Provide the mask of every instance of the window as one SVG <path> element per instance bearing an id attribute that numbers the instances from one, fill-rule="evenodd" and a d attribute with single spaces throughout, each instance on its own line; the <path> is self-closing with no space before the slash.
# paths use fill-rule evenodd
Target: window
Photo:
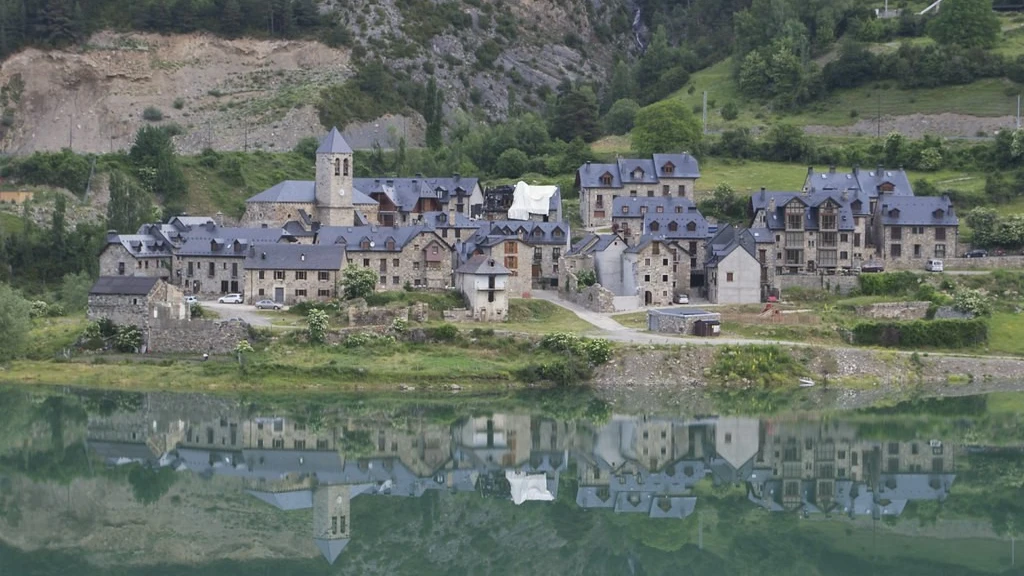
<path id="1" fill-rule="evenodd" d="M 847 251 L 841 251 L 840 254 L 840 260 L 847 260 L 849 259 L 849 255 Z"/>
<path id="2" fill-rule="evenodd" d="M 319 281 L 329 281 L 330 277 L 330 273 L 326 271 L 321 271 L 318 273 L 318 277 Z"/>
<path id="3" fill-rule="evenodd" d="M 664 266 L 668 266 L 669 262 L 670 261 L 666 258 L 662 259 L 662 265 Z"/>
<path id="4" fill-rule="evenodd" d="M 595 200 L 595 208 L 601 210 L 603 210 L 604 207 L 603 196 L 602 194 L 597 194 Z"/>
<path id="5" fill-rule="evenodd" d="M 939 227 L 935 229 L 935 241 L 946 241 L 946 228 Z"/>
<path id="6" fill-rule="evenodd" d="M 306 271 L 296 271 L 295 274 L 295 280 L 305 280 L 307 279 L 307 275 Z"/>
<path id="7" fill-rule="evenodd" d="M 662 275 L 662 282 L 668 282 L 668 275 Z"/>
<path id="8" fill-rule="evenodd" d="M 295 292 L 295 296 L 298 297 L 306 297 L 308 292 L 304 289 L 296 289 Z"/>
<path id="9" fill-rule="evenodd" d="M 334 162 L 334 175 L 336 176 L 340 176 L 341 174 L 341 164 L 340 159 L 335 159 Z"/>
<path id="10" fill-rule="evenodd" d="M 946 248 L 945 244 L 936 244 L 934 248 L 934 258 L 945 258 L 946 254 Z"/>
<path id="11" fill-rule="evenodd" d="M 258 279 L 260 280 L 264 280 L 265 278 L 265 271 L 261 270 L 258 273 Z"/>
<path id="12" fill-rule="evenodd" d="M 647 193 L 647 197 L 652 198 L 654 197 L 654 191 L 652 190 L 648 190 Z"/>
<path id="13" fill-rule="evenodd" d="M 889 230 L 891 230 L 890 235 L 891 240 L 897 240 L 895 241 L 901 240 L 902 232 L 902 228 L 898 226 L 894 226 Z"/>
<path id="14" fill-rule="evenodd" d="M 656 207 L 656 213 L 663 213 L 664 211 L 664 207 L 659 205 L 659 206 Z"/>
<path id="15" fill-rule="evenodd" d="M 293 445 L 295 450 L 304 450 L 305 448 L 305 440 L 299 440 L 297 439 L 293 441 Z"/>
<path id="16" fill-rule="evenodd" d="M 637 197 L 637 191 L 635 190 L 631 190 L 630 193 L 630 197 L 634 197 L 633 198 Z"/>
<path id="17" fill-rule="evenodd" d="M 370 265 L 370 261 L 368 258 L 364 258 L 363 261 L 363 267 L 369 267 Z"/>
<path id="18" fill-rule="evenodd" d="M 650 258 L 646 258 L 645 261 L 645 266 L 650 266 L 651 262 L 651 260 Z"/>
<path id="19" fill-rule="evenodd" d="M 263 296 L 265 295 L 265 291 L 263 288 L 259 288 L 261 289 L 258 289 L 258 294 L 259 296 Z"/>
<path id="20" fill-rule="evenodd" d="M 274 280 L 284 280 L 285 278 L 285 272 L 280 270 L 276 270 L 278 271 L 274 271 Z"/>
<path id="21" fill-rule="evenodd" d="M 893 258 L 899 258 L 902 256 L 901 251 L 901 244 L 893 244 L 890 246 L 891 256 Z"/>
<path id="22" fill-rule="evenodd" d="M 692 221 L 688 223 L 687 224 L 686 228 L 688 232 L 692 232 L 696 231 L 697 226 L 695 222 Z"/>
<path id="23" fill-rule="evenodd" d="M 208 276 L 212 278 L 215 274 L 215 263 L 211 261 L 208 265 Z"/>
<path id="24" fill-rule="evenodd" d="M 671 221 L 668 226 L 669 231 L 674 232 L 678 230 L 678 223 L 674 221 Z"/>
<path id="25" fill-rule="evenodd" d="M 606 185 L 611 185 L 612 181 L 612 176 L 611 174 L 606 172 L 600 178 L 600 180 L 601 184 Z M 600 194 L 598 197 L 600 198 Z"/>
<path id="26" fill-rule="evenodd" d="M 284 439 L 282 438 L 276 438 L 272 440 L 272 447 L 275 449 L 283 449 L 284 447 Z"/>
<path id="27" fill-rule="evenodd" d="M 323 298 L 327 298 L 331 297 L 331 290 L 327 289 L 320 289 L 319 288 L 317 296 Z"/>
<path id="28" fill-rule="evenodd" d="M 660 255 L 660 244 L 659 242 L 655 242 L 653 243 L 652 244 L 652 254 L 655 255 Z"/>
<path id="29" fill-rule="evenodd" d="M 656 222 L 651 222 L 650 227 L 650 231 L 653 232 L 658 232 L 660 229 L 660 225 L 659 223 L 655 221 Z"/>
<path id="30" fill-rule="evenodd" d="M 662 195 L 665 196 L 669 196 L 670 194 L 670 186 L 668 185 L 663 185 L 662 188 Z"/>
<path id="31" fill-rule="evenodd" d="M 343 176 L 349 176 L 349 158 L 348 160 L 347 158 L 343 160 Z"/>
<path id="32" fill-rule="evenodd" d="M 912 233 L 915 234 L 923 234 L 924 232 L 924 227 L 918 226 L 912 228 Z"/>
<path id="33" fill-rule="evenodd" d="M 844 233 L 840 234 L 840 242 L 841 242 L 845 243 L 849 241 L 849 236 L 847 233 Z"/>
<path id="34" fill-rule="evenodd" d="M 379 282 L 380 284 L 385 285 L 387 284 L 387 280 L 386 276 L 381 275 L 379 278 Z"/>
<path id="35" fill-rule="evenodd" d="M 734 273 L 732 272 L 727 272 L 727 277 L 726 281 L 729 282 L 733 282 L 734 280 Z"/>
<path id="36" fill-rule="evenodd" d="M 420 262 L 416 261 L 418 262 L 413 262 L 413 270 L 415 271 L 419 271 L 420 269 Z"/>
<path id="37" fill-rule="evenodd" d="M 854 236 L 854 247 L 860 247 L 861 245 L 861 234 L 859 233 L 855 233 Z"/>
<path id="38" fill-rule="evenodd" d="M 680 184 L 678 187 L 678 196 L 683 197 L 685 197 L 686 192 L 686 188 L 685 185 Z"/>
<path id="39" fill-rule="evenodd" d="M 914 258 L 921 258 L 922 252 L 922 248 L 920 244 L 915 244 L 914 247 Z"/>
<path id="40" fill-rule="evenodd" d="M 552 257 L 553 261 L 557 263 L 560 258 L 560 248 L 556 248 L 558 247 L 552 249 Z"/>

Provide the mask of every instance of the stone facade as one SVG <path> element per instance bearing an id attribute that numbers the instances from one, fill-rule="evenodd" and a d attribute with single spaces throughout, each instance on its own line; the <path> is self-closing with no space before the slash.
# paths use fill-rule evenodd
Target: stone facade
<path id="1" fill-rule="evenodd" d="M 355 221 L 354 194 L 354 168 L 351 150 L 344 151 L 327 149 L 323 144 L 317 152 L 315 163 L 316 172 L 315 186 L 316 212 L 311 212 L 324 226 L 353 226 Z M 328 136 L 329 141 L 334 133 Z"/>
<path id="2" fill-rule="evenodd" d="M 164 320 L 187 320 L 189 312 L 182 293 L 175 287 L 165 282 L 157 281 L 148 295 L 98 294 L 89 294 L 87 316 L 89 320 L 107 319 L 117 325 L 137 325 L 143 332 L 147 332 L 151 323 Z"/>
<path id="3" fill-rule="evenodd" d="M 486 265 L 473 272 L 461 272 L 457 274 L 459 283 L 459 287 L 467 304 L 468 309 L 473 320 L 485 322 L 503 322 L 508 320 L 509 298 L 507 287 L 510 275 L 508 270 L 498 264 L 493 269 L 494 273 L 488 274 Z M 493 264 L 498 261 L 489 259 Z"/>
<path id="4" fill-rule="evenodd" d="M 99 260 L 99 276 L 148 276 L 168 279 L 171 275 L 171 256 L 159 257 L 137 257 L 131 253 L 120 243 L 109 243 L 101 253 Z"/>
<path id="5" fill-rule="evenodd" d="M 248 202 L 240 223 L 244 227 L 258 227 L 262 226 L 279 227 L 284 223 L 300 218 L 300 210 L 311 216 L 316 215 L 316 208 L 315 203 L 309 202 Z"/>
<path id="6" fill-rule="evenodd" d="M 663 306 L 671 305 L 678 294 L 689 292 L 690 282 L 690 256 L 678 243 L 654 240 L 635 250 L 627 251 L 624 256 L 624 271 L 625 295 L 636 294 L 643 299 L 644 305 Z"/>
<path id="7" fill-rule="evenodd" d="M 1004 269 L 1024 269 L 1024 256 L 991 256 L 984 258 L 943 258 L 945 270 L 981 270 Z M 924 271 L 927 259 L 919 259 L 906 258 L 899 260 L 889 260 L 885 262 L 886 270 L 907 270 Z"/>
<path id="8" fill-rule="evenodd" d="M 897 226 L 881 225 L 876 228 L 876 244 L 878 248 L 878 254 L 885 261 L 895 261 L 903 259 L 911 259 L 923 262 L 930 258 L 946 259 L 955 257 L 958 253 L 958 228 L 950 226 Z"/>
<path id="9" fill-rule="evenodd" d="M 695 334 L 695 326 L 698 321 L 721 321 L 721 314 L 717 313 L 689 314 L 673 314 L 671 310 L 650 310 L 648 313 L 648 326 L 651 331 L 666 333 L 690 335 Z"/>
<path id="10" fill-rule="evenodd" d="M 856 307 L 856 312 L 858 316 L 872 319 L 879 319 L 902 320 L 906 321 L 915 320 L 920 320 L 925 318 L 931 303 L 927 301 L 911 301 L 907 302 L 879 303 Z"/>
<path id="11" fill-rule="evenodd" d="M 694 191 L 696 178 L 663 178 L 659 181 L 652 183 L 624 183 L 622 187 L 597 187 L 581 188 L 580 193 L 580 211 L 584 226 L 588 228 L 610 226 L 612 222 L 614 198 L 635 196 L 639 197 L 674 196 L 695 200 Z"/>
<path id="12" fill-rule="evenodd" d="M 817 228 L 808 230 L 805 225 L 808 221 L 806 214 L 810 209 L 804 203 L 802 197 L 797 196 L 784 205 L 786 220 L 784 230 L 774 230 L 776 274 L 796 274 L 823 269 L 858 269 L 861 264 L 872 257 L 873 248 L 869 225 L 871 217 L 864 215 L 854 215 L 852 230 L 840 230 L 840 206 L 830 200 L 817 209 Z M 760 220 L 755 220 L 755 224 L 764 225 L 764 213 L 759 213 Z"/>
<path id="13" fill-rule="evenodd" d="M 151 324 L 147 339 L 149 352 L 161 353 L 228 354 L 233 352 L 238 342 L 248 338 L 248 324 L 237 321 L 186 320 L 161 319 Z"/>
<path id="14" fill-rule="evenodd" d="M 408 322 L 410 319 L 410 307 L 395 308 L 377 307 L 368 307 L 365 301 L 360 299 L 356 301 L 347 308 L 348 325 L 351 327 L 368 326 L 389 326 L 396 320 L 402 320 Z"/>
<path id="15" fill-rule="evenodd" d="M 310 300 L 325 300 L 337 297 L 341 278 L 341 270 L 245 270 L 244 296 L 249 304 L 265 299 L 277 301 L 278 293 L 282 296 L 281 303 L 288 305 Z"/>
<path id="16" fill-rule="evenodd" d="M 245 252 L 229 256 L 174 256 L 172 264 L 172 281 L 176 284 L 186 293 L 196 295 L 217 295 L 229 293 L 243 293 L 245 286 L 244 262 Z"/>
<path id="17" fill-rule="evenodd" d="M 424 232 L 408 242 L 404 247 L 391 250 L 361 250 L 359 246 L 349 246 L 346 252 L 347 264 L 372 269 L 378 273 L 379 280 L 376 291 L 401 290 L 407 284 L 412 288 L 443 289 L 453 286 L 452 248 L 433 232 Z"/>

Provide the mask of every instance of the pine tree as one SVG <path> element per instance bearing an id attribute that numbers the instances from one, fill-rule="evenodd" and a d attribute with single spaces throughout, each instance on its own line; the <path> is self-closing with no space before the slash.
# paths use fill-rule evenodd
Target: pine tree
<path id="1" fill-rule="evenodd" d="M 115 172 L 110 175 L 110 200 L 107 211 L 107 229 L 130 233 L 134 231 L 150 217 L 152 211 L 150 200 L 146 191 L 119 172 Z"/>
<path id="2" fill-rule="evenodd" d="M 426 122 L 426 143 L 429 148 L 436 149 L 440 147 L 443 143 L 442 129 L 443 127 L 443 99 L 434 78 L 431 78 L 426 89 L 423 111 L 424 118 Z"/>
<path id="3" fill-rule="evenodd" d="M 36 28 L 37 35 L 46 43 L 52 46 L 60 46 L 75 40 L 75 24 L 72 18 L 72 9 L 67 0 L 46 0 L 40 11 Z"/>
<path id="4" fill-rule="evenodd" d="M 165 0 L 156 0 L 150 5 L 148 19 L 148 27 L 158 32 L 165 33 L 171 31 L 172 27 L 172 19 L 170 10 Z"/>
<path id="5" fill-rule="evenodd" d="M 173 7 L 171 17 L 173 27 L 175 31 L 183 33 L 192 32 L 195 28 L 195 9 L 193 4 L 193 0 L 177 0 Z"/>

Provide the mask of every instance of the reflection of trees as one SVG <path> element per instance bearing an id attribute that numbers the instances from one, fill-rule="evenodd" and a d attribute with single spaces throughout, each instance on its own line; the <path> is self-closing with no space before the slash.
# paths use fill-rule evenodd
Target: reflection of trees
<path id="1" fill-rule="evenodd" d="M 177 474 L 169 467 L 156 469 L 142 466 L 134 466 L 128 474 L 128 481 L 132 489 L 133 496 L 137 502 L 147 505 L 158 501 L 162 496 L 166 494 L 177 479 Z"/>
<path id="2" fill-rule="evenodd" d="M 144 394 L 138 393 L 103 390 L 85 390 L 78 393 L 82 400 L 82 404 L 87 412 L 97 414 L 101 416 L 108 416 L 118 411 L 135 412 L 142 408 L 144 400 Z"/>

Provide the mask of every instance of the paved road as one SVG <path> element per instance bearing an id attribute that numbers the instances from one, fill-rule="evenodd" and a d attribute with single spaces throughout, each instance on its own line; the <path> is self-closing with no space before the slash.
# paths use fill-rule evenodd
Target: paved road
<path id="1" fill-rule="evenodd" d="M 257 311 L 254 306 L 247 304 L 222 304 L 215 301 L 201 301 L 200 303 L 203 308 L 217 313 L 221 319 L 239 318 L 253 326 L 260 326 L 264 327 L 272 325 L 270 319 Z"/>

